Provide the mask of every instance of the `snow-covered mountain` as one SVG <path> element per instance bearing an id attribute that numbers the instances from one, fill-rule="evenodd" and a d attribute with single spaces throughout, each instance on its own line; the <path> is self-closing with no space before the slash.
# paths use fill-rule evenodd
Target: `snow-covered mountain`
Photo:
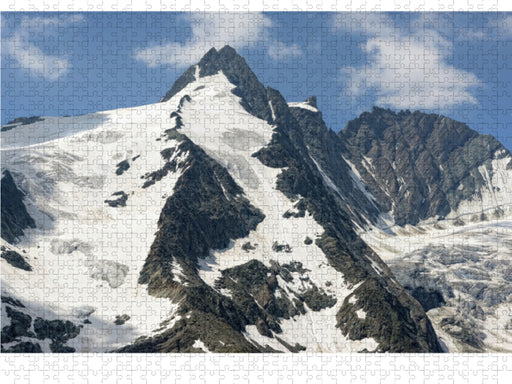
<path id="1" fill-rule="evenodd" d="M 510 249 L 512 201 L 512 154 L 492 136 L 478 134 L 464 124 L 439 115 L 405 111 L 397 113 L 377 107 L 348 123 L 338 135 L 343 143 L 344 153 L 383 212 L 387 212 L 392 221 L 385 225 L 372 226 L 359 232 L 362 237 L 389 266 L 400 283 L 423 305 L 434 325 L 437 334 L 451 351 L 467 352 L 484 351 L 510 352 L 512 348 L 512 304 L 510 272 L 512 260 Z"/>
<path id="2" fill-rule="evenodd" d="M 17 119 L 2 128 L 2 352 L 122 351 L 127 352 L 363 352 L 439 352 L 443 350 L 495 350 L 506 349 L 505 337 L 491 329 L 510 326 L 499 314 L 508 309 L 506 239 L 499 231 L 500 251 L 492 249 L 494 230 L 507 232 L 509 168 L 510 153 L 496 142 L 472 132 L 456 148 L 436 147 L 427 133 L 411 139 L 418 147 L 407 146 L 394 153 L 388 141 L 411 137 L 416 128 L 435 133 L 429 125 L 410 118 L 407 135 L 398 115 L 378 109 L 371 112 L 385 117 L 359 118 L 338 135 L 326 127 L 314 96 L 303 102 L 287 103 L 277 90 L 264 87 L 240 56 L 231 47 L 209 51 L 198 64 L 189 68 L 156 104 L 73 117 Z M 436 160 L 434 170 L 437 181 L 415 166 L 397 166 L 403 153 L 423 159 L 429 154 Z M 429 208 L 418 213 L 417 197 L 428 199 Z M 463 133 L 468 129 L 442 119 L 435 127 L 455 126 Z M 382 134 L 382 121 L 393 127 L 392 134 Z M 447 160 L 445 152 L 460 150 Z M 486 284 L 481 293 L 472 288 Z M 474 234 L 487 230 L 486 238 Z M 380 165 L 387 161 L 393 171 Z M 457 173 L 469 163 L 471 169 Z"/>

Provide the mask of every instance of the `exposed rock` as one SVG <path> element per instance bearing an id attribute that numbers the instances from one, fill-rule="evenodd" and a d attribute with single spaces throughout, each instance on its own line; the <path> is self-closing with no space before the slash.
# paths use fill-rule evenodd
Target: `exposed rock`
<path id="1" fill-rule="evenodd" d="M 34 116 L 30 117 L 23 117 L 15 118 L 15 119 L 8 122 L 7 124 L 14 124 L 27 125 L 35 123 L 35 122 L 44 121 L 44 118 L 42 118 L 39 116 Z"/>
<path id="2" fill-rule="evenodd" d="M 7 296 L 2 295 L 1 298 L 1 303 L 4 304 L 8 304 L 12 306 L 20 307 L 21 308 L 25 308 L 25 306 L 18 300 L 14 298 Z"/>
<path id="3" fill-rule="evenodd" d="M 50 345 L 51 351 L 55 353 L 64 353 L 75 352 L 74 348 L 64 345 L 68 340 L 77 337 L 80 332 L 80 328 L 69 321 L 57 320 L 45 320 L 39 317 L 34 320 L 34 330 L 39 340 L 49 339 L 53 341 Z"/>
<path id="4" fill-rule="evenodd" d="M 251 242 L 247 242 L 242 245 L 242 249 L 247 252 L 251 252 L 249 251 L 254 250 L 257 248 L 250 243 Z"/>
<path id="5" fill-rule="evenodd" d="M 272 250 L 275 252 L 282 252 L 291 253 L 292 251 L 291 247 L 287 244 L 280 244 L 276 242 L 274 242 L 272 246 Z"/>
<path id="6" fill-rule="evenodd" d="M 25 259 L 25 258 L 18 253 L 14 251 L 10 250 L 2 250 L 1 253 L 1 258 L 5 259 L 9 264 L 16 268 L 18 268 L 27 271 L 32 271 L 32 267 L 31 266 Z"/>
<path id="7" fill-rule="evenodd" d="M 456 210 L 461 200 L 471 200 L 485 183 L 478 169 L 482 165 L 489 167 L 491 159 L 509 157 L 511 153 L 490 135 L 481 135 L 464 124 L 439 115 L 405 111 L 398 112 L 374 107 L 371 113 L 365 112 L 358 118 L 349 122 L 344 130 L 338 134 L 344 145 L 346 154 L 356 166 L 369 190 L 383 208 L 388 211 L 393 210 L 394 221 L 400 225 L 410 224 L 415 225 L 421 220 L 436 216 L 444 217 L 452 210 Z M 464 225 L 461 219 L 455 221 L 455 225 Z"/>
<path id="8" fill-rule="evenodd" d="M 445 305 L 446 303 L 441 292 L 437 290 L 432 290 L 421 287 L 417 287 L 411 290 L 410 291 L 407 286 L 406 289 L 417 301 L 421 304 L 425 311 Z"/>
<path id="9" fill-rule="evenodd" d="M 121 175 L 127 170 L 130 168 L 130 164 L 129 164 L 128 160 L 124 160 L 122 161 L 116 165 L 117 169 L 116 170 L 116 175 L 120 176 Z"/>
<path id="10" fill-rule="evenodd" d="M 14 345 L 5 350 L 2 350 L 2 353 L 42 353 L 42 350 L 39 344 L 33 342 L 25 341 Z"/>
<path id="11" fill-rule="evenodd" d="M 112 207 L 122 207 L 126 206 L 126 202 L 128 198 L 128 195 L 123 191 L 120 191 L 112 193 L 112 196 L 120 196 L 116 199 L 112 200 L 105 200 L 105 203 Z"/>
<path id="12" fill-rule="evenodd" d="M 35 228 L 35 223 L 32 217 L 29 215 L 23 202 L 25 194 L 17 187 L 11 174 L 8 170 L 4 170 L 2 174 L 1 185 L 1 237 L 11 244 L 15 244 L 24 233 L 24 228 Z"/>
<path id="13" fill-rule="evenodd" d="M 126 314 L 122 314 L 124 315 L 116 315 L 116 318 L 114 322 L 117 325 L 122 325 L 126 323 L 130 318 L 130 316 Z"/>
<path id="14" fill-rule="evenodd" d="M 23 336 L 28 337 L 36 337 L 29 329 L 31 325 L 32 321 L 31 316 L 19 311 L 14 309 L 9 306 L 5 306 L 6 311 L 7 315 L 10 319 L 10 325 L 2 327 L 1 338 L 1 343 L 4 344 L 19 340 L 19 338 Z"/>

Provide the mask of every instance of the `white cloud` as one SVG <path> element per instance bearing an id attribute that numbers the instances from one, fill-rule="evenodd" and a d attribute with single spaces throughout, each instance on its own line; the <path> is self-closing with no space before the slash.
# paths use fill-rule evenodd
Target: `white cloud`
<path id="1" fill-rule="evenodd" d="M 42 77 L 50 81 L 54 81 L 66 75 L 71 68 L 71 64 L 67 58 L 55 55 L 50 55 L 45 53 L 36 45 L 29 40 L 35 34 L 47 34 L 56 33 L 59 27 L 64 27 L 84 21 L 84 17 L 79 14 L 74 14 L 67 16 L 46 18 L 40 17 L 23 17 L 20 23 L 15 29 L 11 35 L 7 37 L 2 43 L 3 53 L 8 55 L 15 59 L 19 67 L 28 71 L 35 76 Z"/>
<path id="2" fill-rule="evenodd" d="M 273 25 L 271 20 L 261 13 L 249 12 L 247 13 L 207 13 L 189 14 L 183 17 L 190 23 L 191 37 L 184 43 L 170 41 L 161 45 L 157 44 L 136 50 L 134 54 L 135 59 L 143 61 L 150 67 L 157 67 L 167 65 L 179 67 L 184 67 L 195 63 L 212 47 L 219 49 L 225 45 L 229 45 L 236 49 L 253 46 L 262 41 L 266 41 L 270 56 L 275 59 L 282 59 L 302 54 L 300 48 L 295 44 L 288 46 L 281 42 L 270 39 L 269 30 Z M 278 49 L 282 50 L 280 55 L 275 54 Z"/>
<path id="3" fill-rule="evenodd" d="M 282 42 L 273 42 L 268 48 L 268 54 L 270 58 L 277 61 L 284 60 L 288 58 L 297 57 L 302 56 L 303 52 L 297 44 L 287 45 Z"/>
<path id="4" fill-rule="evenodd" d="M 357 96 L 367 95 L 371 92 L 376 92 L 376 104 L 401 109 L 409 108 L 430 109 L 441 109 L 466 103 L 477 104 L 476 98 L 471 94 L 470 89 L 480 84 L 479 79 L 472 73 L 455 67 L 447 62 L 453 50 L 453 44 L 426 23 L 419 20 L 410 23 L 409 28 L 396 26 L 387 15 L 369 14 L 369 18 L 359 13 L 360 19 L 353 18 L 349 23 L 341 24 L 339 15 L 334 21 L 335 27 L 361 34 L 366 41 L 361 48 L 366 58 L 366 64 L 358 67 L 346 67 L 342 70 L 344 82 L 350 89 L 352 95 Z"/>
<path id="5" fill-rule="evenodd" d="M 500 15 L 500 17 L 498 17 L 497 24 L 497 34 L 496 38 L 510 38 L 512 35 L 512 15 L 508 14 L 504 15 Z"/>

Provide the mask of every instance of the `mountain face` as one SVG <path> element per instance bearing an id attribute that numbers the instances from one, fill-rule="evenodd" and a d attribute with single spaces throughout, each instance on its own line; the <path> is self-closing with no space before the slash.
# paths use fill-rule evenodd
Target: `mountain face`
<path id="1" fill-rule="evenodd" d="M 511 288 L 509 275 L 512 263 L 510 213 L 511 202 L 512 156 L 495 138 L 478 134 L 464 124 L 439 115 L 405 111 L 397 113 L 378 107 L 349 123 L 338 135 L 343 147 L 342 151 L 347 160 L 357 171 L 362 181 L 382 212 L 388 212 L 387 225 L 371 225 L 358 233 L 375 250 L 391 269 L 399 282 L 420 302 L 432 321 L 437 334 L 448 350 L 461 352 L 510 351 L 512 342 L 510 310 Z"/>
<path id="2" fill-rule="evenodd" d="M 461 202 L 476 199 L 483 201 L 483 208 L 475 214 L 493 217 L 500 216 L 502 212 L 493 208 L 507 203 L 509 199 L 501 194 L 498 186 L 491 187 L 492 181 L 488 179 L 495 173 L 512 169 L 511 153 L 492 136 L 479 134 L 464 124 L 439 115 L 404 111 L 397 113 L 375 107 L 371 113 L 364 113 L 358 118 L 348 123 L 345 129 L 339 133 L 347 158 L 354 164 L 371 194 L 374 196 L 382 210 L 389 211 L 396 224 L 401 225 L 410 224 L 414 225 L 423 220 L 437 216 L 443 218 L 453 212 L 458 212 Z M 462 209 L 460 213 L 465 213 L 466 209 Z"/>
<path id="3" fill-rule="evenodd" d="M 491 310 L 505 309 L 508 263 L 494 263 L 500 279 L 495 285 L 486 282 L 480 268 L 491 270 L 492 254 L 485 240 L 472 248 L 433 247 L 424 237 L 441 235 L 457 224 L 466 235 L 474 229 L 467 227 L 476 214 L 475 225 L 484 226 L 491 217 L 507 215 L 506 184 L 511 154 L 493 138 L 477 134 L 461 123 L 436 115 L 375 109 L 348 124 L 338 135 L 326 127 L 314 96 L 303 102 L 287 103 L 277 90 L 263 87 L 242 57 L 230 47 L 210 50 L 197 64 L 188 69 L 157 104 L 71 117 L 16 121 L 2 132 L 2 352 L 440 352 L 444 350 L 485 350 L 488 325 L 482 323 Z M 414 237 L 417 247 L 407 252 L 399 247 Z M 467 307 L 470 317 L 457 317 L 457 312 Z M 36 133 L 42 130 L 48 133 L 46 142 Z"/>

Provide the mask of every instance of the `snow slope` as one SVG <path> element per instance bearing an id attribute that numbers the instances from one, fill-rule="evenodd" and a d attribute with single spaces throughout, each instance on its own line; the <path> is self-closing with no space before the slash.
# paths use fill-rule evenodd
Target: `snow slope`
<path id="1" fill-rule="evenodd" d="M 512 290 L 510 278 L 512 270 L 512 221 L 508 219 L 495 219 L 488 221 L 468 224 L 460 227 L 453 226 L 450 221 L 441 221 L 435 225 L 408 226 L 392 235 L 375 228 L 360 235 L 390 267 L 402 285 L 411 288 L 419 287 L 440 292 L 447 303 L 427 312 L 440 339 L 450 352 L 470 352 L 475 351 L 498 352 L 512 352 Z M 463 334 L 470 335 L 475 339 L 460 340 Z"/>
<path id="2" fill-rule="evenodd" d="M 140 336 L 149 334 L 176 310 L 176 305 L 165 299 L 158 299 L 147 294 L 145 287 L 137 284 L 138 277 L 157 228 L 157 222 L 166 197 L 170 195 L 180 172 L 168 175 L 160 182 L 146 189 L 141 188 L 144 174 L 162 167 L 163 161 L 159 151 L 177 144 L 158 140 L 165 129 L 172 127 L 168 104 L 155 104 L 140 107 L 115 110 L 72 118 L 47 118 L 41 122 L 12 129 L 2 134 L 2 169 L 9 169 L 20 187 L 28 194 L 25 200 L 28 212 L 36 221 L 36 229 L 25 230 L 25 235 L 16 247 L 26 252 L 34 269 L 30 273 L 11 267 L 2 259 L 2 295 L 13 296 L 25 303 L 33 314 L 48 318 L 49 308 L 54 316 L 81 324 L 84 318 L 77 315 L 83 307 L 93 307 L 94 311 L 88 318 L 92 323 L 83 327 L 78 337 L 69 341 L 68 345 L 82 352 L 109 350 L 132 341 Z M 117 199 L 112 193 L 124 191 L 128 196 L 125 207 L 111 207 L 103 201 Z M 126 159 L 131 167 L 120 175 L 116 174 L 117 164 Z M 125 314 L 131 317 L 124 325 L 114 325 L 115 317 Z M 9 320 L 2 311 L 2 324 L 8 324 Z M 44 135 L 36 136 L 37 129 L 44 129 Z M 42 143 L 42 137 L 49 139 Z"/>

